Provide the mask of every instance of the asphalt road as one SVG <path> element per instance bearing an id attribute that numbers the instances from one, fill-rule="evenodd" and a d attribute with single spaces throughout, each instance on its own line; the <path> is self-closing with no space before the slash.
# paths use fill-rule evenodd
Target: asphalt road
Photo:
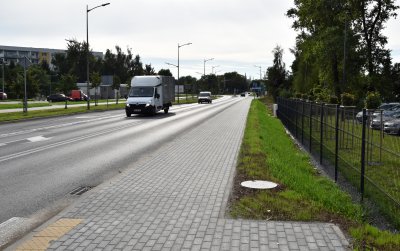
<path id="1" fill-rule="evenodd" d="M 96 186 L 128 168 L 136 159 L 158 148 L 168 141 L 173 140 L 176 135 L 184 133 L 194 127 L 200 126 L 227 109 L 235 105 L 239 105 L 244 98 L 236 97 L 224 97 L 210 104 L 192 104 L 172 107 L 169 114 L 159 113 L 155 116 L 135 116 L 127 118 L 123 110 L 93 113 L 35 120 L 0 125 L 0 223 L 14 217 L 31 217 L 38 212 L 45 210 L 57 210 L 57 204 L 65 206 L 77 197 L 69 193 L 78 187 L 92 187 Z"/>

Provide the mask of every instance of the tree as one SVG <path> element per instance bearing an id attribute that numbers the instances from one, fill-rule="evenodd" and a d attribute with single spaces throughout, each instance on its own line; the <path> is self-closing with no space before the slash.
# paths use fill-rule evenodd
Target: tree
<path id="1" fill-rule="evenodd" d="M 50 74 L 51 70 L 50 71 L 50 67 L 47 61 L 46 60 L 42 60 L 40 64 L 41 69 L 44 71 L 45 71 L 46 74 Z"/>
<path id="2" fill-rule="evenodd" d="M 179 85 L 183 85 L 185 90 L 185 93 L 190 93 L 195 94 L 193 93 L 197 92 L 196 88 L 196 83 L 197 79 L 193 77 L 189 76 L 181 76 L 178 82 Z M 172 77 L 172 75 L 169 70 L 170 69 L 165 70 L 170 73 Z M 163 74 L 160 74 L 161 71 L 159 72 L 160 75 L 164 75 Z M 167 75 L 165 75 L 165 76 L 169 76 Z"/>
<path id="3" fill-rule="evenodd" d="M 10 83 L 10 90 L 15 96 L 18 99 L 22 97 L 24 92 L 24 78 L 23 71 L 22 67 L 18 66 L 19 67 L 12 68 L 10 74 L 10 78 L 8 82 Z"/>
<path id="4" fill-rule="evenodd" d="M 109 50 L 106 51 L 103 63 L 102 71 L 101 71 L 103 75 L 111 75 L 118 76 L 122 83 L 128 83 L 133 76 L 134 72 L 132 69 L 136 67 L 136 64 L 140 64 L 131 59 L 133 58 L 130 48 L 127 48 L 127 54 L 124 53 L 120 47 L 117 44 L 115 47 L 117 54 L 114 54 Z M 138 54 L 137 58 L 140 63 L 140 58 Z M 142 69 L 141 73 L 144 70 Z M 140 65 L 141 68 L 141 62 Z"/>
<path id="5" fill-rule="evenodd" d="M 71 40 L 66 40 L 68 41 L 66 54 L 56 54 L 54 60 L 51 62 L 55 65 L 55 69 L 59 76 L 67 74 L 71 74 L 77 77 L 78 82 L 87 82 L 87 42 L 79 42 L 74 39 Z M 100 69 L 94 69 L 99 67 L 99 60 L 95 58 L 93 54 L 89 52 L 89 67 L 90 73 Z"/>
<path id="6" fill-rule="evenodd" d="M 93 72 L 95 73 L 92 73 L 90 78 L 91 80 L 91 87 L 94 88 L 95 88 L 95 104 L 97 107 L 97 88 L 100 86 L 101 82 L 101 77 L 99 73 L 97 72 Z"/>
<path id="7" fill-rule="evenodd" d="M 218 77 L 219 82 L 213 87 L 218 90 L 217 94 L 221 89 L 224 93 L 236 94 L 248 90 L 248 84 L 245 76 L 241 75 L 236 72 L 228 72 L 223 75 Z M 219 86 L 218 85 L 220 82 Z"/>
<path id="8" fill-rule="evenodd" d="M 377 73 L 377 69 L 385 63 L 382 63 L 390 57 L 390 52 L 383 47 L 387 44 L 387 37 L 383 35 L 384 24 L 388 21 L 390 17 L 397 17 L 395 12 L 399 7 L 394 4 L 394 0 L 360 0 L 358 1 L 350 1 L 353 5 L 353 9 L 356 14 L 356 19 L 354 23 L 355 24 L 354 28 L 356 32 L 362 33 L 362 51 L 365 52 L 366 58 L 366 68 L 371 78 Z M 377 88 L 371 80 L 369 84 L 370 91 Z"/>
<path id="9" fill-rule="evenodd" d="M 391 72 L 392 80 L 392 91 L 393 89 L 392 96 L 393 96 L 395 100 L 400 101 L 400 63 L 396 63 L 392 68 L 392 74 Z"/>
<path id="10" fill-rule="evenodd" d="M 47 72 L 44 68 L 43 70 L 43 65 L 33 65 L 28 68 L 27 73 L 27 90 L 29 97 L 35 97 L 39 95 L 39 94 L 43 95 L 46 93 L 42 90 L 47 89 L 48 85 L 49 87 L 50 81 Z"/>
<path id="11" fill-rule="evenodd" d="M 293 81 L 293 86 L 297 92 L 304 92 L 318 85 L 331 90 L 338 98 L 342 92 L 354 92 L 359 99 L 365 98 L 367 90 L 379 90 L 384 96 L 391 92 L 383 89 L 391 85 L 387 82 L 390 78 L 390 53 L 384 47 L 388 39 L 382 35 L 383 25 L 389 18 L 395 16 L 394 11 L 399 7 L 394 5 L 394 0 L 340 0 L 336 1 L 326 0 L 295 0 L 295 7 L 288 10 L 287 15 L 294 19 L 293 28 L 299 32 L 296 41 L 296 47 L 292 51 L 297 59 L 292 63 Z"/>
<path id="12" fill-rule="evenodd" d="M 159 75 L 166 76 L 173 76 L 169 69 L 162 69 L 160 70 L 159 70 L 157 74 Z"/>
<path id="13" fill-rule="evenodd" d="M 105 53 L 104 59 L 103 61 L 102 74 L 105 75 L 114 75 L 116 70 L 115 71 L 116 65 L 116 55 L 111 52 L 111 50 L 107 49 Z"/>
<path id="14" fill-rule="evenodd" d="M 273 51 L 272 51 L 274 55 L 273 66 L 268 68 L 267 71 L 267 88 L 268 90 L 272 95 L 275 100 L 279 94 L 279 91 L 283 89 L 284 90 L 288 90 L 289 88 L 288 82 L 286 81 L 287 75 L 285 68 L 285 65 L 282 58 L 283 56 L 283 50 L 280 46 L 276 46 Z"/>
<path id="15" fill-rule="evenodd" d="M 119 92 L 121 81 L 119 77 L 120 76 L 114 75 L 113 78 L 113 83 L 112 87 L 115 91 L 116 89 L 118 94 L 116 96 L 116 104 L 118 104 L 119 96 Z M 130 81 L 128 85 L 130 88 Z"/>
<path id="16" fill-rule="evenodd" d="M 121 82 L 120 78 L 118 77 L 120 76 L 114 75 L 113 78 L 113 83 L 112 88 L 115 90 L 119 90 Z"/>
<path id="17" fill-rule="evenodd" d="M 144 75 L 155 75 L 155 72 L 153 67 L 151 67 L 151 64 L 146 64 L 145 67 L 144 71 Z"/>
<path id="18" fill-rule="evenodd" d="M 143 63 L 142 65 L 142 63 L 139 55 L 136 55 L 132 62 L 131 61 L 130 68 L 130 76 L 132 77 L 136 76 L 140 76 L 144 75 Z"/>
<path id="19" fill-rule="evenodd" d="M 76 82 L 76 78 L 74 75 L 70 74 L 64 74 L 66 75 L 62 75 L 60 81 L 59 89 L 62 93 L 66 94 L 71 92 L 71 90 L 77 89 Z"/>

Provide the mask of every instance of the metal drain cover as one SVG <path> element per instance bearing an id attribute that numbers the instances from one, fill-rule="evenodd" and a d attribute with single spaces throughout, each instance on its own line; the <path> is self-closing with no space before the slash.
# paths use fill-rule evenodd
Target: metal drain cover
<path id="1" fill-rule="evenodd" d="M 81 186 L 74 189 L 74 190 L 69 193 L 72 195 L 80 195 L 86 192 L 92 188 L 93 187 L 87 186 Z"/>
<path id="2" fill-rule="evenodd" d="M 241 186 L 249 188 L 260 189 L 270 189 L 274 188 L 279 184 L 277 184 L 273 182 L 260 180 L 254 180 L 250 181 L 245 181 L 241 183 Z"/>

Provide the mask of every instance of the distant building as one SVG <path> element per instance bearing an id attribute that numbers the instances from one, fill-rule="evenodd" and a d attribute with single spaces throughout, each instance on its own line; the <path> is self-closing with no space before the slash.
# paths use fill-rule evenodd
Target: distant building
<path id="1" fill-rule="evenodd" d="M 128 91 L 129 91 L 127 84 L 120 84 L 120 86 L 118 90 L 112 88 L 113 82 L 113 75 L 104 75 L 102 76 L 101 77 L 101 83 L 99 87 L 98 87 L 96 91 L 95 88 L 90 88 L 88 92 L 87 88 L 87 84 L 85 83 L 77 83 L 77 85 L 78 89 L 82 91 L 86 94 L 89 93 L 89 97 L 94 98 L 96 94 L 98 98 L 104 99 L 108 98 L 115 99 L 118 95 L 118 98 L 123 98 L 128 95 Z"/>
<path id="2" fill-rule="evenodd" d="M 57 49 L 41 48 L 26 47 L 6 46 L 0 45 L 0 58 L 4 60 L 6 64 L 10 64 L 12 61 L 16 64 L 22 64 L 23 57 L 27 57 L 33 64 L 38 64 L 44 61 L 46 61 L 52 70 L 53 66 L 51 62 L 55 54 L 62 53 L 66 53 L 66 50 Z M 103 52 L 92 52 L 95 57 L 99 58 L 103 58 Z"/>

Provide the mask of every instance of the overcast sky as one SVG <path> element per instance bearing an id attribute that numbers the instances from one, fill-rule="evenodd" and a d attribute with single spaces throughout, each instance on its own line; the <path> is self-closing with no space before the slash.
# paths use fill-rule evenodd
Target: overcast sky
<path id="1" fill-rule="evenodd" d="M 165 65 L 165 61 L 177 65 L 178 44 L 193 43 L 180 48 L 180 76 L 190 75 L 199 78 L 203 72 L 204 59 L 215 58 L 206 62 L 206 75 L 212 71 L 212 65 L 217 74 L 234 71 L 252 78 L 259 78 L 260 70 L 257 66 L 262 66 L 262 76 L 267 67 L 271 66 L 273 58 L 272 51 L 277 44 L 284 49 L 284 61 L 288 70 L 294 58 L 288 49 L 294 47 L 296 33 L 291 29 L 292 20 L 285 16 L 286 11 L 293 6 L 293 0 L 103 0 L 0 0 L 0 45 L 47 48 L 66 49 L 66 39 L 75 39 L 81 42 L 86 40 L 86 4 L 91 8 L 107 2 L 112 4 L 89 12 L 89 43 L 92 50 L 104 52 L 109 48 L 115 53 L 115 45 L 119 45 L 125 52 L 127 47 L 131 48 L 134 55 L 139 54 L 144 64 L 150 64 L 157 70 L 169 68 L 176 78 L 177 67 Z M 389 39 L 387 48 L 392 49 L 393 62 L 400 62 L 400 18 L 388 22 L 385 32 Z M 399 5 L 400 0 L 396 0 Z"/>

